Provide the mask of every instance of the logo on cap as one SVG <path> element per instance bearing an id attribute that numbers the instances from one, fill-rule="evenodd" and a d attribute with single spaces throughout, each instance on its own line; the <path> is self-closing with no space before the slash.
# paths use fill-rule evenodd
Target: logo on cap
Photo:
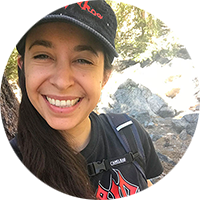
<path id="1" fill-rule="evenodd" d="M 82 10 L 86 10 L 87 11 L 93 15 L 99 17 L 97 18 L 101 19 L 104 17 L 99 13 L 97 12 L 89 6 L 88 1 L 84 1 L 86 2 L 79 2 L 77 3 L 80 7 Z M 65 6 L 65 9 L 67 9 L 67 7 L 70 5 L 66 5 L 68 6 Z"/>

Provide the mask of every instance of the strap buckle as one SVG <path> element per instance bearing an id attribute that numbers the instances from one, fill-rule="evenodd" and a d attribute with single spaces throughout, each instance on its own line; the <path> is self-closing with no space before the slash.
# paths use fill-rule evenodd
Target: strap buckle
<path id="1" fill-rule="evenodd" d="M 98 161 L 96 162 L 90 163 L 87 165 L 89 176 L 93 176 L 99 173 L 103 170 L 105 170 L 106 172 L 107 168 L 105 164 L 105 160 L 103 158 L 102 162 Z"/>
<path id="2" fill-rule="evenodd" d="M 140 158 L 140 156 L 138 152 L 132 153 L 134 152 L 129 152 L 129 154 L 131 157 L 132 161 L 137 160 L 135 159 Z"/>

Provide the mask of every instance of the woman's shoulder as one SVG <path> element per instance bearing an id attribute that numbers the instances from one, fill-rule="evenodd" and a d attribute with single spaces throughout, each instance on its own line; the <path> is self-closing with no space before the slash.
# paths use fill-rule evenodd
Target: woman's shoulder
<path id="1" fill-rule="evenodd" d="M 20 160 L 22 160 L 22 155 L 19 148 L 17 140 L 17 136 L 14 137 L 14 138 L 10 140 L 10 143 L 14 151 Z"/>

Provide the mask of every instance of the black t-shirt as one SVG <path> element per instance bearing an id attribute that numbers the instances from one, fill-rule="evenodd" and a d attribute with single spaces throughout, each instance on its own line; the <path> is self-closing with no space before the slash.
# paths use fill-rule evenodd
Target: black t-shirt
<path id="1" fill-rule="evenodd" d="M 90 177 L 91 182 L 96 190 L 96 196 L 100 199 L 117 198 L 131 195 L 136 193 L 147 188 L 147 184 L 146 180 L 135 166 L 133 163 L 127 163 L 120 165 L 116 165 L 107 171 L 103 171 L 96 175 Z M 91 124 L 91 138 L 89 144 L 80 152 L 84 156 L 88 163 L 105 160 L 109 160 L 121 157 L 127 153 L 114 132 L 106 118 L 105 115 L 98 115 L 93 112 L 90 114 Z M 146 161 L 145 175 L 147 179 L 153 178 L 160 175 L 162 173 L 163 169 L 156 153 L 154 147 L 150 138 L 148 134 L 140 124 L 136 120 L 132 119 L 138 131 L 143 147 L 145 155 Z M 22 159 L 21 154 L 17 145 L 16 137 L 10 141 L 13 148 L 20 159 Z"/>
<path id="2" fill-rule="evenodd" d="M 138 170 L 133 163 L 124 163 L 126 164 L 113 166 L 109 171 L 103 171 L 95 176 L 91 176 L 91 181 L 95 188 L 97 188 L 96 193 L 97 197 L 102 199 L 113 198 L 118 198 L 123 196 L 127 196 L 138 192 L 147 188 L 147 183 L 143 176 Z M 89 143 L 86 148 L 81 151 L 81 153 L 86 159 L 88 163 L 96 161 L 101 161 L 104 159 L 113 159 L 126 154 L 125 150 L 118 139 L 109 123 L 104 115 L 98 115 L 93 112 L 90 115 L 92 127 L 91 128 L 91 138 Z M 155 177 L 162 173 L 163 169 L 156 153 L 154 147 L 150 138 L 148 134 L 144 129 L 137 121 L 133 119 L 133 121 L 138 131 L 143 147 L 146 159 L 146 167 L 145 174 L 147 179 Z"/>

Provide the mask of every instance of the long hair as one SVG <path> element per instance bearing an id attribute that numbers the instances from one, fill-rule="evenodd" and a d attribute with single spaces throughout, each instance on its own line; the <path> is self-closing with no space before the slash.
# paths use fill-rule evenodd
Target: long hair
<path id="1" fill-rule="evenodd" d="M 26 90 L 25 84 L 24 65 L 19 73 L 19 84 L 21 88 L 22 98 L 19 110 L 18 133 L 17 137 L 19 146 L 23 159 L 22 161 L 27 168 L 37 177 L 45 183 L 61 192 L 74 196 L 82 198 L 91 199 L 95 199 L 95 190 L 91 184 L 89 177 L 87 173 L 87 164 L 85 159 L 80 153 L 76 152 L 70 146 L 59 131 L 52 128 L 46 122 L 37 111 L 31 103 L 28 97 Z M 105 56 L 104 66 L 105 70 L 112 68 L 109 61 L 108 56 Z"/>

